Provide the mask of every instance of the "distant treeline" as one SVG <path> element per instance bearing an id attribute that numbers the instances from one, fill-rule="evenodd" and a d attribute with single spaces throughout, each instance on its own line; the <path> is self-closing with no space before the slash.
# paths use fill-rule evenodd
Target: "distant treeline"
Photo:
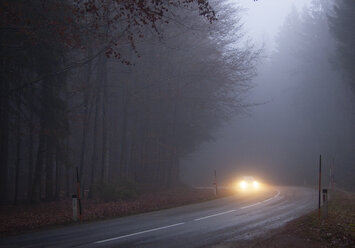
<path id="1" fill-rule="evenodd" d="M 291 106 L 289 124 L 279 128 L 278 133 L 284 128 L 285 133 L 293 131 L 289 137 L 293 137 L 291 149 L 285 145 L 288 150 L 287 162 L 288 166 L 282 166 L 283 172 L 279 176 L 291 170 L 292 173 L 288 181 L 300 182 L 304 179 L 304 184 L 311 184 L 316 183 L 314 169 L 318 167 L 317 154 L 321 152 L 323 159 L 323 181 L 325 186 L 329 187 L 331 177 L 339 187 L 355 190 L 355 117 L 354 107 L 355 99 L 355 0 L 311 0 L 307 8 L 298 11 L 295 7 L 286 18 L 276 39 L 277 43 L 276 52 L 271 56 L 270 80 L 289 83 L 294 87 L 285 93 Z M 332 167 L 332 175 L 330 175 L 330 167 Z M 280 135 L 282 139 L 287 135 Z"/>

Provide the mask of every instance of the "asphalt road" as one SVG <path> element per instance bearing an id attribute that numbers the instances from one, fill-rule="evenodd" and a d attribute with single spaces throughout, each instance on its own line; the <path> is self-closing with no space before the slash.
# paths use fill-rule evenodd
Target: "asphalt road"
<path id="1" fill-rule="evenodd" d="M 132 216 L 56 229 L 6 238 L 0 240 L 0 247 L 132 247 L 180 247 L 198 247 L 228 239 L 242 239 L 249 238 L 281 225 L 288 221 L 308 212 L 317 207 L 317 193 L 312 189 L 297 187 L 277 187 L 259 194 L 240 196 L 233 196 L 212 201 Z"/>

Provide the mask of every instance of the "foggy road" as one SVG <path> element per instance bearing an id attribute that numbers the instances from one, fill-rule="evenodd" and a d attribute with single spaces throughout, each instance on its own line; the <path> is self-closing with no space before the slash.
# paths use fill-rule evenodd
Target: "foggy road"
<path id="1" fill-rule="evenodd" d="M 224 240 L 248 238 L 281 225 L 288 221 L 308 212 L 316 207 L 317 195 L 315 191 L 309 188 L 293 187 L 277 187 L 265 193 L 241 198 L 234 196 L 197 204 L 190 205 L 132 216 L 56 229 L 1 239 L 0 247 L 198 247 Z"/>
<path id="2" fill-rule="evenodd" d="M 0 8 L 0 247 L 36 247 L 205 248 L 210 246 L 233 245 L 235 240 L 252 239 L 257 242 L 256 236 L 263 235 L 271 242 L 271 230 L 307 213 L 317 216 L 318 205 L 329 198 L 317 198 L 319 193 L 340 188 L 352 194 L 355 190 L 355 0 L 193 0 L 155 1 L 109 0 L 41 1 L 1 0 Z M 329 213 L 337 212 L 331 232 L 322 232 L 329 227 L 326 221 L 314 227 L 305 223 L 301 227 L 307 229 L 300 239 L 316 243 L 323 247 L 337 246 L 350 247 L 349 242 L 355 243 L 349 223 L 355 223 L 355 217 L 351 218 L 353 199 L 343 192 L 336 192 L 329 199 Z M 227 197 L 221 186 L 237 188 L 242 192 Z M 82 206 L 84 222 L 74 222 Z M 218 184 L 220 194 L 218 198 L 213 195 Z"/>

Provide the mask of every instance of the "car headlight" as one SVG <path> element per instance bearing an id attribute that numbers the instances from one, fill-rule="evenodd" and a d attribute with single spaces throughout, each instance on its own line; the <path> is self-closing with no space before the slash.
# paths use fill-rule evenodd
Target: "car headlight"
<path id="1" fill-rule="evenodd" d="M 259 183 L 257 181 L 253 181 L 253 186 L 254 188 L 258 188 L 259 187 Z"/>
<path id="2" fill-rule="evenodd" d="M 247 183 L 245 181 L 241 181 L 240 183 L 240 187 L 243 189 L 247 188 Z"/>

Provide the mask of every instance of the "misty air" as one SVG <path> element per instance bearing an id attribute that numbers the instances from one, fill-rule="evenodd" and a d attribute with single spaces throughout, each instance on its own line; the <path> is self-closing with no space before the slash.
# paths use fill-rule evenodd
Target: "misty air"
<path id="1" fill-rule="evenodd" d="M 0 0 L 0 9 L 0 247 L 161 247 L 165 248 L 338 247 L 355 247 L 355 1 L 351 0 L 32 0 Z"/>

